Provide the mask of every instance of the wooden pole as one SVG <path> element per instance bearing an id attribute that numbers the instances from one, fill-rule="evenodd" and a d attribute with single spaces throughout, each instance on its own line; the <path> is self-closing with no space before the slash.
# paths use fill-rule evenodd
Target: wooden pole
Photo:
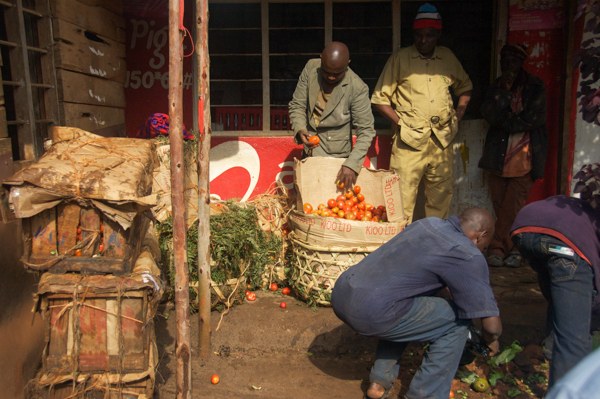
<path id="1" fill-rule="evenodd" d="M 199 298 L 198 302 L 199 310 L 199 357 L 205 359 L 209 357 L 211 345 L 210 341 L 211 327 L 211 300 L 210 283 L 211 279 L 210 262 L 210 203 L 209 154 L 211 139 L 211 128 L 209 74 L 210 62 L 208 48 L 208 0 L 196 0 L 196 18 L 197 24 L 195 37 L 197 60 L 196 65 L 198 116 L 198 123 L 200 139 L 198 150 L 199 173 L 198 183 L 198 258 Z"/>
<path id="2" fill-rule="evenodd" d="M 186 227 L 184 214 L 185 208 L 183 195 L 184 187 L 183 128 L 182 112 L 183 76 L 182 34 L 179 24 L 181 10 L 179 0 L 169 0 L 169 126 L 171 169 L 171 190 L 173 229 L 173 242 L 175 277 L 175 296 L 177 327 L 176 344 L 176 399 L 191 399 L 191 357 L 190 334 L 189 305 L 189 273 L 187 261 Z"/>

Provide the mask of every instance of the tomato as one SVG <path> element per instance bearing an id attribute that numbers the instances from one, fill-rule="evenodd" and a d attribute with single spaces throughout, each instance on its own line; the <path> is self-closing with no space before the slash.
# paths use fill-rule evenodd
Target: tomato
<path id="1" fill-rule="evenodd" d="M 322 211 L 320 216 L 324 217 L 328 217 L 332 215 L 332 212 L 329 210 L 326 209 Z"/>
<path id="2" fill-rule="evenodd" d="M 99 245 L 99 252 L 104 252 L 104 245 L 103 243 Z"/>
<path id="3" fill-rule="evenodd" d="M 319 204 L 318 207 L 319 210 L 326 208 L 326 205 L 322 204 Z"/>
<path id="4" fill-rule="evenodd" d="M 247 288 L 248 290 L 252 288 L 252 286 L 249 282 L 247 285 Z"/>
<path id="5" fill-rule="evenodd" d="M 369 220 L 372 219 L 373 215 L 371 211 L 365 211 L 365 218 L 366 216 Z"/>
<path id="6" fill-rule="evenodd" d="M 341 209 L 345 212 L 343 213 L 351 213 L 352 211 L 352 207 L 350 206 L 345 206 Z"/>
<path id="7" fill-rule="evenodd" d="M 287 295 L 289 295 L 291 292 L 290 288 L 286 287 L 285 286 L 282 290 L 282 294 Z"/>
<path id="8" fill-rule="evenodd" d="M 285 235 L 289 232 L 288 231 L 284 229 L 282 232 L 284 236 Z"/>
<path id="9" fill-rule="evenodd" d="M 350 206 L 350 207 L 354 206 L 354 204 L 351 200 L 347 200 L 346 202 L 345 200 L 345 206 Z"/>
<path id="10" fill-rule="evenodd" d="M 367 217 L 365 216 L 360 219 L 362 221 L 367 221 L 371 220 Z"/>
<path id="11" fill-rule="evenodd" d="M 322 214 L 318 211 L 314 211 L 312 212 L 311 213 L 311 214 L 316 216 L 320 216 Z"/>
<path id="12" fill-rule="evenodd" d="M 381 216 L 382 213 L 381 210 L 376 208 L 375 210 L 374 208 L 372 212 L 374 216 Z"/>
<path id="13" fill-rule="evenodd" d="M 218 384 L 220 380 L 219 376 L 215 374 L 211 376 L 211 383 L 214 384 Z"/>
<path id="14" fill-rule="evenodd" d="M 362 220 L 363 216 L 364 218 L 365 213 L 366 212 L 362 211 L 359 210 L 356 215 L 356 219 L 358 220 Z"/>
<path id="15" fill-rule="evenodd" d="M 379 222 L 379 216 L 372 216 L 374 217 L 370 220 L 373 222 Z"/>
<path id="16" fill-rule="evenodd" d="M 254 292 L 253 294 L 252 292 L 246 296 L 247 300 L 251 301 L 255 301 L 256 300 L 256 296 Z"/>
<path id="17" fill-rule="evenodd" d="M 345 201 L 339 201 L 337 202 L 337 206 L 340 210 L 341 209 L 345 206 Z"/>
<path id="18" fill-rule="evenodd" d="M 247 290 L 245 292 L 246 297 L 247 296 L 252 293 L 250 292 L 252 291 Z"/>
<path id="19" fill-rule="evenodd" d="M 76 236 L 76 240 L 79 241 L 83 240 L 82 239 L 82 235 L 81 234 L 77 234 Z"/>
<path id="20" fill-rule="evenodd" d="M 356 220 L 356 215 L 353 213 L 348 214 L 346 215 L 346 219 L 351 220 Z"/>
<path id="21" fill-rule="evenodd" d="M 373 205 L 369 204 L 370 203 L 365 203 L 365 209 L 372 212 L 373 208 L 374 209 Z"/>
<path id="22" fill-rule="evenodd" d="M 454 398 L 454 394 L 452 390 L 451 390 L 449 394 L 449 399 L 453 399 Z"/>
<path id="23" fill-rule="evenodd" d="M 344 182 L 338 180 L 336 183 L 337 187 L 343 189 L 344 187 Z"/>
<path id="24" fill-rule="evenodd" d="M 339 211 L 340 209 L 337 205 L 331 209 L 331 211 L 333 214 L 337 214 Z"/>
<path id="25" fill-rule="evenodd" d="M 305 203 L 303 206 L 304 213 L 309 214 L 313 212 L 313 208 L 309 203 Z"/>
<path id="26" fill-rule="evenodd" d="M 339 210 L 341 211 L 338 211 L 337 215 L 339 216 L 337 217 L 344 218 L 345 216 L 345 212 L 343 210 Z"/>
<path id="27" fill-rule="evenodd" d="M 329 199 L 327 202 L 327 204 L 329 208 L 333 208 L 337 205 L 337 201 L 334 199 Z"/>
<path id="28" fill-rule="evenodd" d="M 385 212 L 381 217 L 381 221 L 386 222 L 388 222 L 387 214 Z"/>
<path id="29" fill-rule="evenodd" d="M 79 236 L 82 232 L 81 226 L 78 226 L 77 229 L 77 233 Z"/>
<path id="30" fill-rule="evenodd" d="M 362 211 L 366 210 L 365 209 L 365 203 L 363 202 L 359 202 L 357 205 L 358 209 Z"/>
<path id="31" fill-rule="evenodd" d="M 101 224 L 100 229 L 101 233 L 105 232 L 104 231 L 104 226 L 105 225 Z"/>
<path id="32" fill-rule="evenodd" d="M 337 219 L 341 218 L 337 215 L 339 214 L 333 214 L 332 217 Z"/>
<path id="33" fill-rule="evenodd" d="M 357 196 L 356 197 L 359 202 L 364 202 L 365 200 L 365 198 L 363 194 L 357 194 Z"/>
<path id="34" fill-rule="evenodd" d="M 361 191 L 361 187 L 359 186 L 354 186 L 353 192 L 356 194 L 359 194 Z"/>
<path id="35" fill-rule="evenodd" d="M 354 195 L 352 191 L 350 190 L 348 190 L 345 194 L 345 196 L 348 200 L 351 199 Z"/>
<path id="36" fill-rule="evenodd" d="M 336 201 L 339 203 L 341 201 L 345 202 L 346 200 L 346 199 L 345 195 L 341 194 L 336 198 Z"/>
<path id="37" fill-rule="evenodd" d="M 320 142 L 320 140 L 318 136 L 316 134 L 309 139 L 309 143 L 310 143 L 312 147 L 316 147 Z"/>
<path id="38" fill-rule="evenodd" d="M 74 253 L 75 253 L 75 256 L 81 256 L 82 252 L 81 249 L 76 249 Z"/>
<path id="39" fill-rule="evenodd" d="M 280 308 L 285 309 L 287 306 L 286 302 L 281 302 L 280 304 Z"/>
<path id="40" fill-rule="evenodd" d="M 386 213 L 386 207 L 384 205 L 380 205 L 376 208 L 382 212 L 382 215 L 385 211 Z"/>
<path id="41" fill-rule="evenodd" d="M 355 197 L 353 197 L 349 200 L 352 201 L 355 206 L 358 202 L 358 199 Z"/>

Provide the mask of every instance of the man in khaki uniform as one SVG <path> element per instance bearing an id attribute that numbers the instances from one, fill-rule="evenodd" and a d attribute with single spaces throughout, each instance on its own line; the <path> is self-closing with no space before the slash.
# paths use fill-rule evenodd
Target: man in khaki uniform
<path id="1" fill-rule="evenodd" d="M 313 59 L 308 62 L 303 70 L 289 106 L 290 119 L 295 135 L 295 143 L 304 145 L 303 157 L 310 156 L 326 156 L 340 158 L 347 158 L 339 172 L 336 181 L 343 182 L 345 188 L 350 189 L 355 183 L 375 133 L 373 117 L 370 104 L 368 87 L 348 66 L 350 62 L 348 48 L 344 43 L 333 42 L 323 50 L 320 59 Z M 313 147 L 308 141 L 314 134 L 320 138 L 320 144 Z M 355 126 L 357 139 L 353 149 L 352 145 L 352 126 Z"/>
<path id="2" fill-rule="evenodd" d="M 387 62 L 375 88 L 371 101 L 379 112 L 397 126 L 394 138 L 390 166 L 401 176 L 404 210 L 410 224 L 413 215 L 419 183 L 424 176 L 427 200 L 425 208 L 427 217 L 447 218 L 453 190 L 453 156 L 451 143 L 458 130 L 458 123 L 463 117 L 472 92 L 472 83 L 454 54 L 447 48 L 436 45 L 440 37 L 442 25 L 441 17 L 434 6 L 427 3 L 420 8 L 413 25 L 415 44 L 395 52 Z M 459 100 L 455 111 L 450 92 L 450 87 Z"/>

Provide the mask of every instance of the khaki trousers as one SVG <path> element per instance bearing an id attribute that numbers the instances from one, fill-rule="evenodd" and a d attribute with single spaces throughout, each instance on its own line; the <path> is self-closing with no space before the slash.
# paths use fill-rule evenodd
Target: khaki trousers
<path id="1" fill-rule="evenodd" d="M 390 166 L 401 178 L 404 212 L 408 219 L 408 223 L 412 222 L 419 184 L 423 177 L 425 185 L 426 200 L 425 209 L 426 217 L 435 217 L 446 219 L 449 215 L 449 209 L 453 192 L 453 163 L 452 144 L 444 149 L 433 133 L 424 148 L 417 150 L 409 146 L 401 140 L 399 130 L 394 137 Z"/>

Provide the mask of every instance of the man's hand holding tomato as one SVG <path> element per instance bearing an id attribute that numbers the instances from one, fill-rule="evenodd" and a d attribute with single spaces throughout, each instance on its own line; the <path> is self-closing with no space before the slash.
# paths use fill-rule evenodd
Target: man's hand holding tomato
<path id="1" fill-rule="evenodd" d="M 314 144 L 310 142 L 311 137 L 314 137 L 306 130 L 299 130 L 298 132 L 298 136 L 299 136 L 303 144 L 307 146 L 309 149 L 313 149 L 319 146 L 319 144 L 315 145 Z"/>
<path id="2" fill-rule="evenodd" d="M 343 165 L 337 175 L 335 182 L 337 186 L 346 190 L 350 190 L 356 182 L 357 178 L 357 173 L 351 169 Z"/>

